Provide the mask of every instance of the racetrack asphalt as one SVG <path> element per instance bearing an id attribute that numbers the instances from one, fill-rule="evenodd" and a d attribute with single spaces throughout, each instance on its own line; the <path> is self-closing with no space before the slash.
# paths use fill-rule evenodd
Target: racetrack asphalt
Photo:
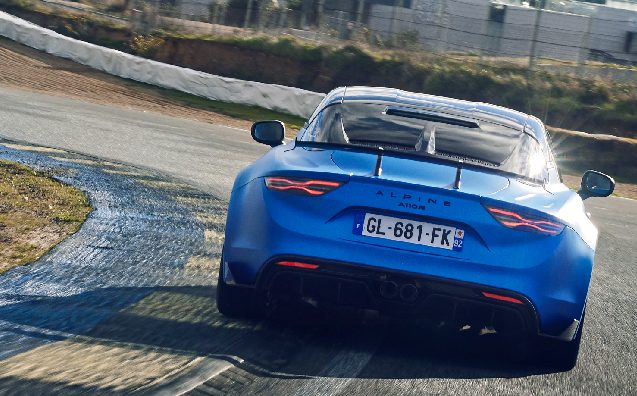
<path id="1" fill-rule="evenodd" d="M 108 309 L 93 328 L 64 329 L 72 335 L 100 341 L 100 347 L 113 348 L 131 345 L 158 349 L 172 355 L 185 355 L 226 361 L 231 364 L 211 378 L 199 370 L 198 378 L 204 381 L 193 394 L 437 394 L 637 394 L 637 252 L 635 248 L 637 221 L 637 202 L 620 198 L 588 199 L 585 204 L 601 230 L 596 265 L 590 291 L 585 332 L 578 366 L 570 372 L 558 372 L 546 366 L 514 364 L 504 359 L 504 351 L 489 340 L 459 337 L 449 339 L 415 325 L 378 323 L 356 324 L 308 320 L 310 324 L 242 321 L 225 321 L 214 311 L 214 280 L 208 275 L 185 279 L 176 289 L 152 290 L 153 297 L 142 304 L 123 300 L 124 309 Z M 138 167 L 139 173 L 150 172 L 156 179 L 176 180 L 188 184 L 212 199 L 226 200 L 236 171 L 266 151 L 267 147 L 252 142 L 248 132 L 181 119 L 2 88 L 0 92 L 0 137 L 69 150 Z M 149 286 L 124 269 L 127 291 L 119 290 L 123 297 Z M 15 352 L 7 352 L 3 343 L 0 351 L 14 360 L 39 347 L 28 346 Z M 95 348 L 69 347 L 77 355 L 95 353 Z M 69 292 L 57 301 L 73 306 L 75 292 Z M 107 282 L 98 275 L 86 273 L 86 282 Z M 64 391 L 65 378 L 61 373 L 55 383 Z M 34 326 L 43 331 L 50 330 L 47 320 Z M 217 243 L 206 252 L 212 255 L 219 253 Z M 96 304 L 102 297 L 99 293 L 87 302 Z M 53 309 L 52 304 L 41 304 L 42 310 Z M 185 319 L 176 312 L 188 312 Z M 56 334 L 64 340 L 69 334 Z"/>
<path id="2" fill-rule="evenodd" d="M 45 146 L 58 147 L 106 159 L 111 159 L 154 169 L 179 178 L 203 190 L 212 192 L 227 199 L 235 174 L 258 155 L 267 152 L 267 147 L 254 142 L 246 131 L 157 114 L 112 107 L 1 87 L 0 92 L 0 136 L 21 141 L 27 141 Z"/>

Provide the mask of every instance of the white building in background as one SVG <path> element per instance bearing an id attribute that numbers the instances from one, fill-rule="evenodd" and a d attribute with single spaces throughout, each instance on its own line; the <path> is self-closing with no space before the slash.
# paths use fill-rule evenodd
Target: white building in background
<path id="1" fill-rule="evenodd" d="M 637 62 L 637 12 L 635 3 L 614 0 L 608 5 L 600 5 L 570 1 L 547 1 L 546 9 L 540 11 L 516 0 L 491 2 L 487 0 L 412 0 L 410 8 L 396 7 L 385 5 L 372 5 L 369 14 L 369 28 L 384 38 L 404 32 L 417 30 L 420 42 L 424 48 L 433 50 L 475 53 L 487 56 L 514 57 L 528 57 L 532 52 L 539 57 L 576 61 L 591 59 Z"/>
<path id="2" fill-rule="evenodd" d="M 637 12 L 637 1 L 615 0 L 607 0 L 605 5 L 609 7 L 620 9 L 624 9 L 628 10 L 635 11 Z"/>

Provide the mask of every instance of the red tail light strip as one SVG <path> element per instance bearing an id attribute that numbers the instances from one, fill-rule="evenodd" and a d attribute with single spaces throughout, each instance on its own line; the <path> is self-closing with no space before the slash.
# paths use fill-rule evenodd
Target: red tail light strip
<path id="1" fill-rule="evenodd" d="M 331 181 L 318 180 L 298 179 L 278 177 L 266 177 L 266 186 L 271 189 L 284 191 L 286 190 L 290 190 L 314 196 L 322 195 L 341 186 L 342 183 Z"/>
<path id="2" fill-rule="evenodd" d="M 517 213 L 497 208 L 487 207 L 487 210 L 502 224 L 511 228 L 527 227 L 539 232 L 551 235 L 557 235 L 563 230 L 564 226 L 563 224 L 540 219 L 526 218 Z"/>
<path id="3" fill-rule="evenodd" d="M 544 224 L 554 226 L 561 226 L 561 224 L 543 220 L 532 220 L 523 218 L 522 216 L 514 212 L 506 211 L 501 209 L 493 208 L 489 208 L 489 210 L 493 213 L 497 213 L 517 218 L 526 224 L 530 222 L 535 225 L 539 225 Z"/>
<path id="4" fill-rule="evenodd" d="M 277 265 L 291 267 L 307 269 L 312 269 L 312 270 L 320 268 L 319 267 L 319 265 L 306 263 L 291 261 L 281 261 L 276 263 Z"/>
<path id="5" fill-rule="evenodd" d="M 497 300 L 502 301 L 508 302 L 516 304 L 524 304 L 524 302 L 518 299 L 511 297 L 495 294 L 486 292 L 482 292 L 482 295 L 485 297 Z"/>

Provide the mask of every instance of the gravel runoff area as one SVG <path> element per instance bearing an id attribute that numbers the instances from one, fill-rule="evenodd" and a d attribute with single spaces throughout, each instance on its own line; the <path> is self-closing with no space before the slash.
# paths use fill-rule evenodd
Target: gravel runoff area
<path id="1" fill-rule="evenodd" d="M 114 105 L 137 110 L 161 113 L 173 116 L 244 129 L 250 129 L 250 121 L 240 120 L 210 111 L 189 107 L 160 94 L 157 89 L 111 75 L 66 59 L 53 56 L 4 38 L 0 36 L 0 85 L 65 97 L 73 98 L 100 104 Z"/>

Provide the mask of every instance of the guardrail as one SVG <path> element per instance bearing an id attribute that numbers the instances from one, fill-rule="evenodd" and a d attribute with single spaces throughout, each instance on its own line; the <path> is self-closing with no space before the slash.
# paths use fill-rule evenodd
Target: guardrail
<path id="1" fill-rule="evenodd" d="M 308 118 L 325 95 L 297 88 L 236 79 L 219 76 L 151 60 L 85 42 L 68 37 L 0 11 L 0 35 L 25 45 L 117 76 L 165 88 L 169 88 L 214 100 L 256 106 Z"/>

